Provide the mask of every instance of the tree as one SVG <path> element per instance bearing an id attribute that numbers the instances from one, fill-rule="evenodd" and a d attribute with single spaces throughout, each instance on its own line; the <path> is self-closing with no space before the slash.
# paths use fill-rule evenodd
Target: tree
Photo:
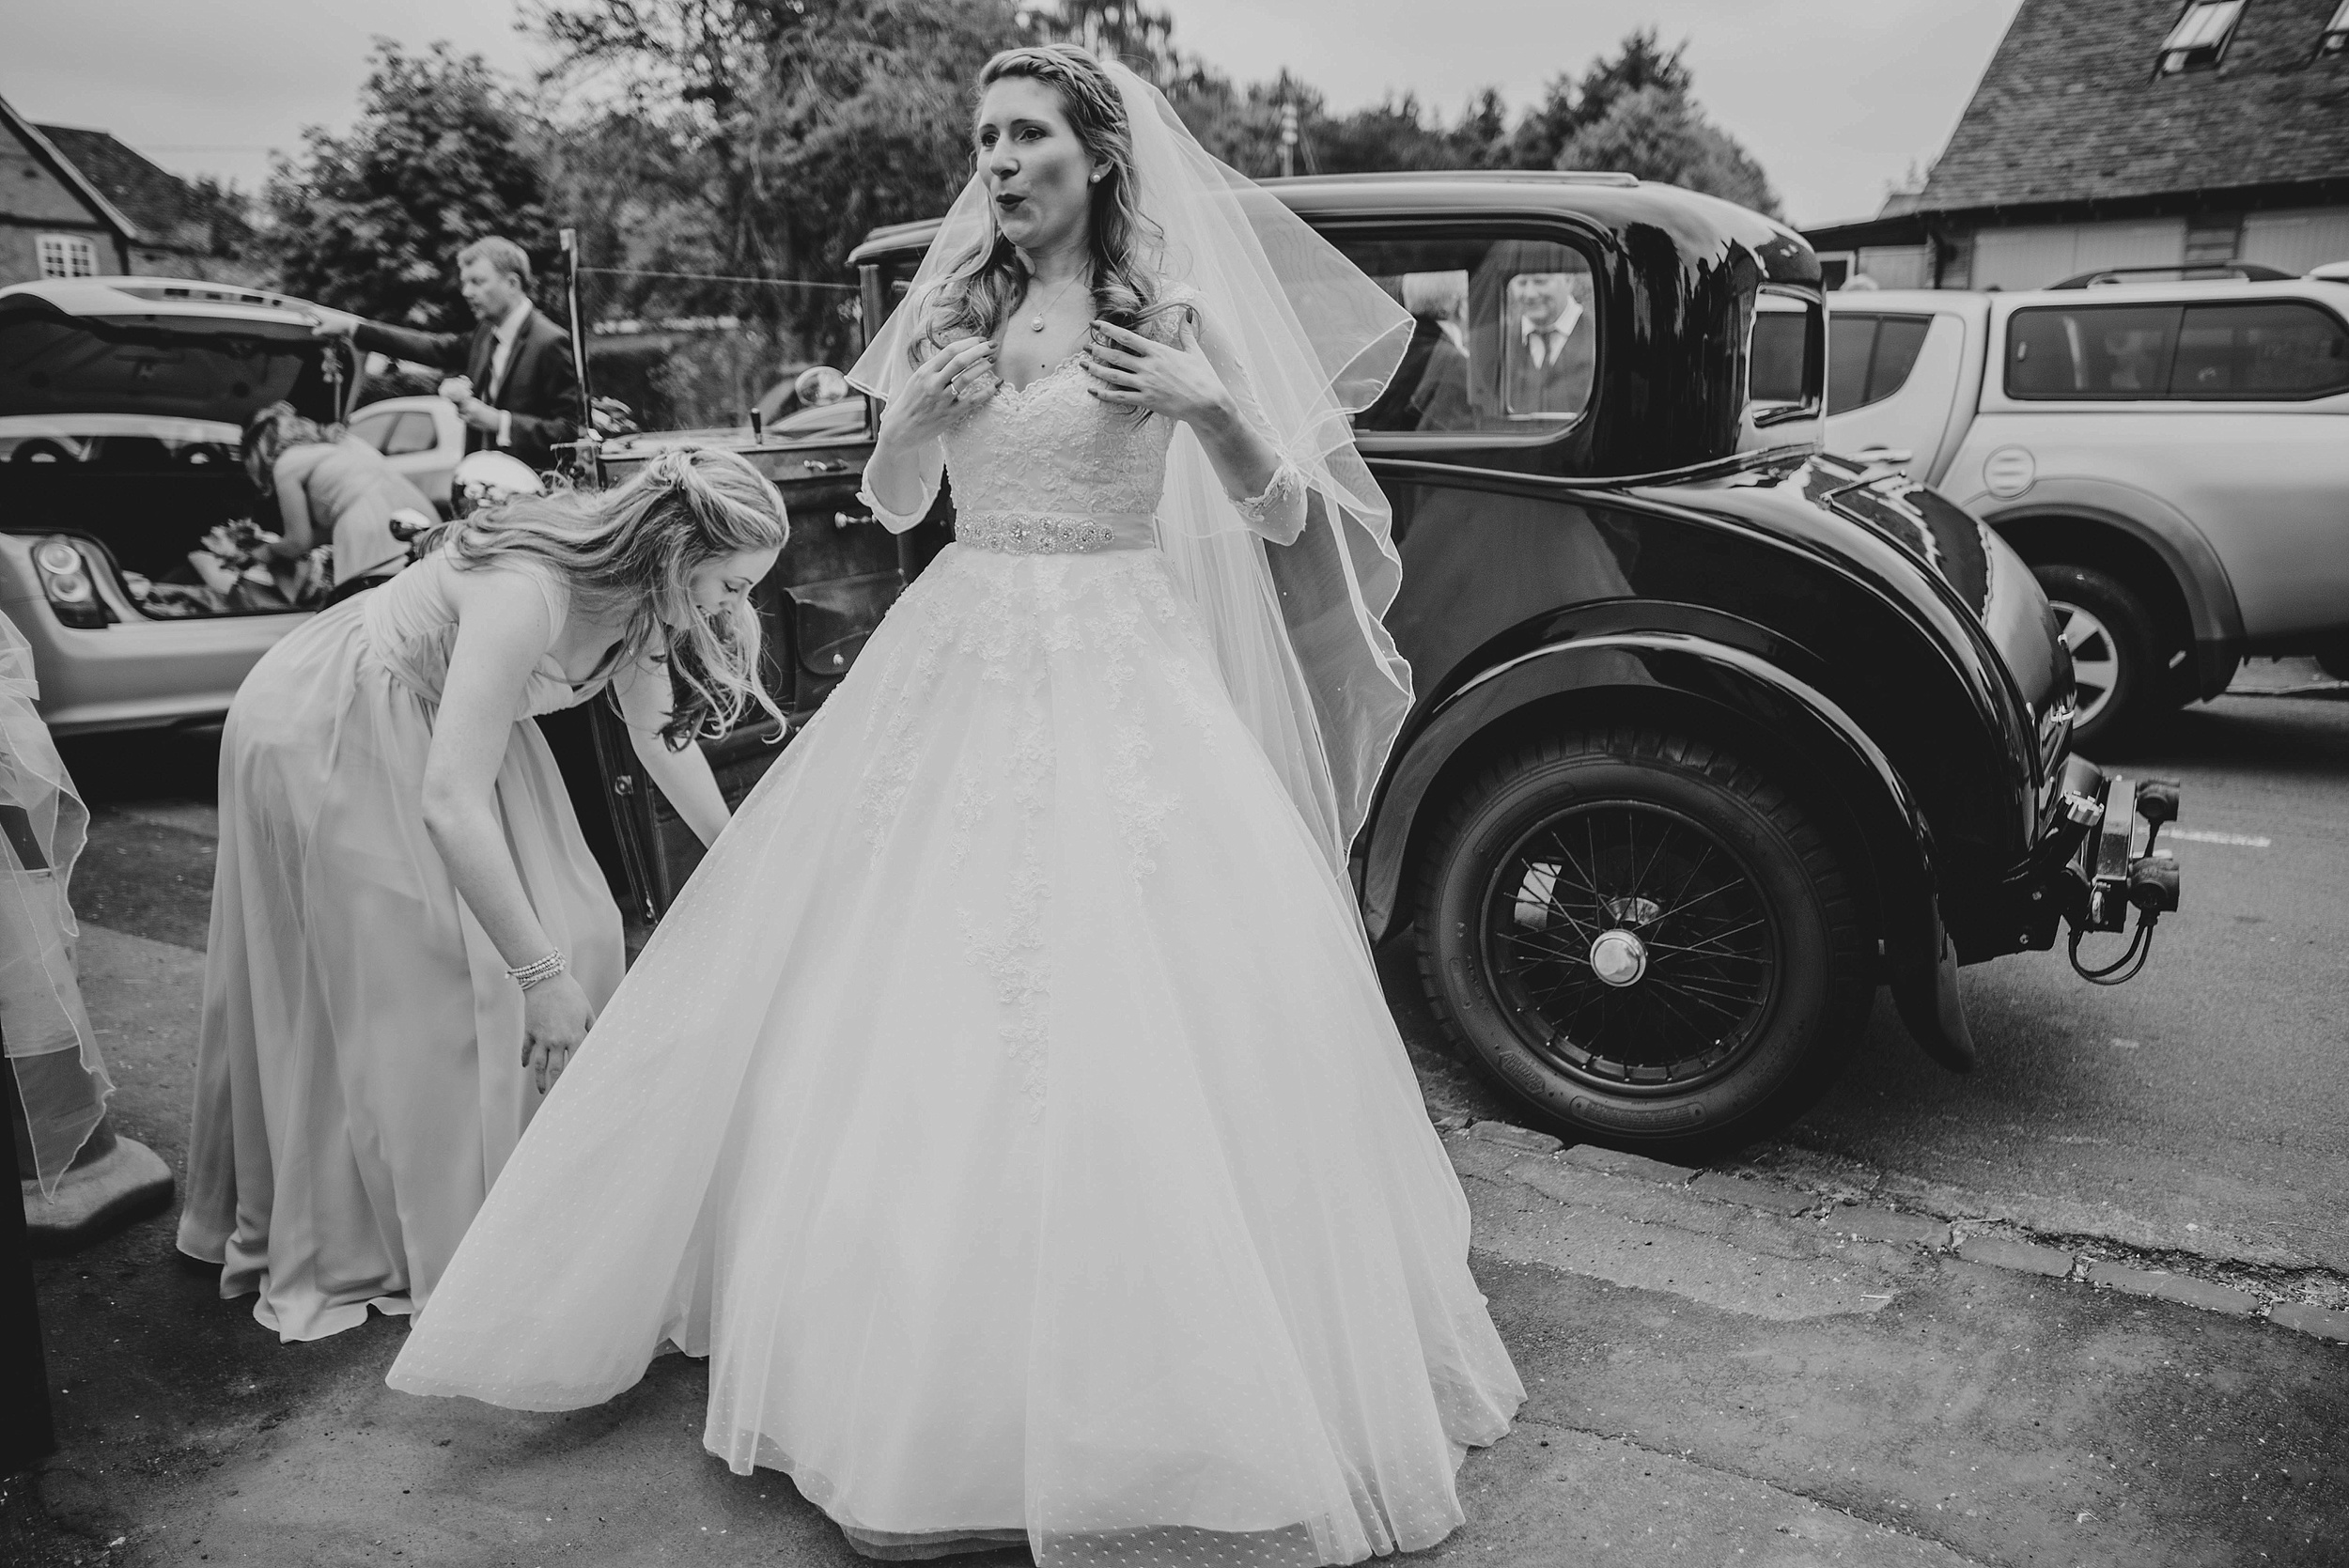
<path id="1" fill-rule="evenodd" d="M 1762 169 L 1733 138 L 1707 120 L 1685 94 L 1658 85 L 1617 96 L 1601 118 L 1576 132 L 1558 155 L 1558 168 L 1613 170 L 1716 195 L 1774 217 L 1780 215 L 1780 204 Z"/>
<path id="2" fill-rule="evenodd" d="M 538 9 L 534 23 L 560 56 L 548 84 L 638 124 L 674 171 L 667 191 L 695 210 L 687 230 L 712 272 L 836 285 L 848 252 L 869 226 L 941 212 L 970 176 L 969 91 L 979 68 L 995 50 L 1032 36 L 1007 0 L 581 0 Z M 739 309 L 800 335 L 805 352 L 837 350 L 846 327 L 833 294 L 813 287 L 737 291 Z"/>
<path id="3" fill-rule="evenodd" d="M 355 125 L 340 139 L 315 126 L 304 132 L 305 152 L 275 164 L 264 196 L 274 222 L 266 238 L 286 288 L 360 314 L 428 328 L 454 330 L 465 324 L 463 307 L 450 282 L 459 250 L 474 239 L 497 233 L 517 241 L 540 263 L 550 262 L 554 249 L 540 171 L 523 146 L 526 125 L 513 100 L 478 55 L 456 55 L 443 44 L 412 55 L 389 39 L 377 39 Z"/>
<path id="4" fill-rule="evenodd" d="M 1118 60 L 1164 91 L 1195 66 L 1173 46 L 1173 15 L 1134 0 L 1060 0 L 1057 11 L 1025 8 L 1019 13 L 1023 25 L 1034 27 L 1043 35 L 1080 43 L 1101 58 Z"/>
<path id="5" fill-rule="evenodd" d="M 1572 137 L 1604 118 L 1621 97 L 1653 87 L 1686 97 L 1692 89 L 1692 75 L 1682 62 L 1686 42 L 1667 52 L 1660 47 L 1656 28 L 1648 27 L 1626 35 L 1615 56 L 1595 58 L 1579 84 L 1570 84 L 1563 73 L 1550 81 L 1541 102 L 1529 110 L 1512 138 L 1511 160 L 1517 167 L 1537 169 L 1557 168 L 1559 156 Z"/>

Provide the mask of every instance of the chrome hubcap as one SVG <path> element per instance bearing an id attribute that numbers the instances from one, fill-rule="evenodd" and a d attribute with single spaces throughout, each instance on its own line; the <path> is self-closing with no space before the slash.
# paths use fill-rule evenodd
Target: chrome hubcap
<path id="1" fill-rule="evenodd" d="M 2121 663 L 2113 635 L 2104 622 L 2081 607 L 2060 600 L 2049 601 L 2058 623 L 2060 634 L 2072 657 L 2075 683 L 2076 728 L 2092 723 L 2109 703 L 2120 678 Z"/>
<path id="2" fill-rule="evenodd" d="M 1591 966 L 1597 978 L 1609 986 L 1620 987 L 1632 985 L 1641 978 L 1647 967 L 1647 954 L 1643 943 L 1630 931 L 1618 928 L 1604 932 L 1593 942 L 1590 956 Z"/>

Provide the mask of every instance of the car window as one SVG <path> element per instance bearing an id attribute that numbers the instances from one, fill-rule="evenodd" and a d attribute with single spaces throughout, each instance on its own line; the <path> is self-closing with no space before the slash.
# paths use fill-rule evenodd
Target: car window
<path id="1" fill-rule="evenodd" d="M 348 427 L 350 432 L 380 451 L 384 449 L 387 438 L 397 418 L 396 412 L 362 413 L 350 418 Z"/>
<path id="2" fill-rule="evenodd" d="M 2182 308 L 2174 303 L 2030 307 L 2015 311 L 2009 325 L 2005 387 L 2008 396 L 2020 399 L 2140 399 L 2167 397 Z"/>
<path id="3" fill-rule="evenodd" d="M 421 410 L 412 410 L 401 412 L 380 449 L 388 457 L 432 451 L 438 443 L 438 435 L 434 420 L 430 412 Z"/>
<path id="4" fill-rule="evenodd" d="M 1483 431 L 1546 436 L 1574 426 L 1590 404 L 1598 352 L 1595 295 L 1590 264 L 1577 250 L 1555 241 L 1499 237 L 1354 238 L 1331 235 L 1341 251 L 1413 315 L 1413 328 L 1396 374 L 1380 398 L 1354 417 L 1360 431 Z"/>
<path id="5" fill-rule="evenodd" d="M 2335 318 L 2312 304 L 2280 302 L 2191 304 L 2184 312 L 2170 384 L 2170 396 L 2181 398 L 2289 398 L 2316 396 L 2349 389 L 2349 334 Z"/>
<path id="6" fill-rule="evenodd" d="M 1932 325 L 1929 316 L 1880 316 L 1830 312 L 1828 318 L 1828 414 L 1835 414 L 1886 399 L 1901 390 L 1915 365 Z"/>
<path id="7" fill-rule="evenodd" d="M 1817 412 L 1816 389 L 1821 381 L 1812 359 L 1814 321 L 1823 311 L 1816 300 L 1766 286 L 1757 291 L 1749 340 L 1747 411 L 1756 427 L 1770 427 Z"/>

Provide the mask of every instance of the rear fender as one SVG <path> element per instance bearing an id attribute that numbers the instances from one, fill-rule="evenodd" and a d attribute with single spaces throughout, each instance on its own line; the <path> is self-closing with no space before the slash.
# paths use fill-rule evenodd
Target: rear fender
<path id="1" fill-rule="evenodd" d="M 2195 696 L 2215 696 L 2232 677 L 2246 633 L 2241 611 L 2227 570 L 2210 541 L 2187 516 L 2163 498 L 2111 481 L 2082 478 L 2056 478 L 2036 482 L 2022 499 L 2005 505 L 1983 493 L 1965 504 L 2030 563 L 2048 560 L 2050 552 L 2033 538 L 2034 532 L 2052 524 L 2103 528 L 2132 541 L 2157 557 L 2183 601 L 2197 656 L 2193 685 Z"/>
<path id="2" fill-rule="evenodd" d="M 1374 941 L 1399 924 L 1398 905 L 1404 875 L 1436 813 L 1484 754 L 1531 730 L 1573 723 L 1578 709 L 1623 711 L 1610 697 L 1654 700 L 1669 692 L 1684 712 L 1691 703 L 1735 718 L 1739 730 L 1765 733 L 1801 753 L 1842 802 L 1868 859 L 1888 978 L 1931 986 L 1944 953 L 1931 833 L 1905 784 L 1882 751 L 1832 698 L 1753 652 L 1706 638 L 1666 630 L 1599 634 L 1530 651 L 1486 673 L 1449 697 L 1421 729 L 1392 770 L 1374 818 L 1363 860 L 1363 918 Z"/>

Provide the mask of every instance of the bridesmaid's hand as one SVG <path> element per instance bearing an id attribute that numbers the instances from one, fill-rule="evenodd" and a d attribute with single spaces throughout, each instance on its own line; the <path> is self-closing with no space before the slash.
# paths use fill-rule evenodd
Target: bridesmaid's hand
<path id="1" fill-rule="evenodd" d="M 965 411 L 989 399 L 1000 383 L 993 374 L 994 345 L 986 338 L 973 336 L 948 343 L 914 372 L 884 414 L 884 427 L 916 446 L 943 436 Z"/>
<path id="2" fill-rule="evenodd" d="M 541 1095 L 551 1091 L 594 1023 L 595 1013 L 580 985 L 567 971 L 524 992 L 525 1037 L 522 1061 L 533 1072 Z"/>
<path id="3" fill-rule="evenodd" d="M 1082 364 L 1092 383 L 1092 395 L 1107 404 L 1158 413 L 1196 425 L 1221 418 L 1232 412 L 1233 403 L 1228 388 L 1199 343 L 1195 321 L 1187 315 L 1177 342 L 1168 346 L 1101 319 L 1094 322 Z"/>

